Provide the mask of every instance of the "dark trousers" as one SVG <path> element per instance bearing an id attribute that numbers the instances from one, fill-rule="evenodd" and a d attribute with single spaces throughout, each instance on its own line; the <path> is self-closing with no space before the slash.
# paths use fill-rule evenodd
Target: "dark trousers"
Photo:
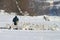
<path id="1" fill-rule="evenodd" d="M 17 25 L 16 21 L 15 23 L 14 21 L 14 25 Z"/>

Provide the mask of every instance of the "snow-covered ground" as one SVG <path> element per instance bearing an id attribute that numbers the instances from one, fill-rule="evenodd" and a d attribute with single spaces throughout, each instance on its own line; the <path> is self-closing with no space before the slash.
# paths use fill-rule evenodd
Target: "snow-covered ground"
<path id="1" fill-rule="evenodd" d="M 0 30 L 0 40 L 60 40 L 60 31 L 31 31 L 27 30 L 29 31 L 16 30 Z"/>
<path id="2" fill-rule="evenodd" d="M 19 27 L 22 27 L 24 28 L 27 27 L 27 28 L 32 27 L 34 30 L 12 30 L 12 29 L 0 29 L 0 40 L 60 40 L 60 21 L 59 21 L 60 20 L 60 17 L 59 16 L 46 16 L 46 15 L 43 15 L 43 16 L 33 16 L 32 18 L 31 16 L 18 16 L 19 19 L 19 23 L 18 24 Z M 15 15 L 15 14 L 13 15 L 12 14 L 8 14 L 4 12 L 2 13 L 2 12 L 0 12 L 0 27 L 8 27 L 8 26 L 12 26 L 13 23 L 12 21 Z M 50 21 L 44 19 L 44 16 L 46 17 L 47 19 L 49 19 Z M 45 30 L 45 29 L 48 29 L 48 28 L 51 29 L 51 30 Z M 41 28 L 41 30 L 37 30 Z M 59 31 L 56 30 L 57 28 Z M 44 30 L 43 29 L 44 28 Z M 23 26 L 24 26 L 24 27 Z M 42 27 L 42 28 L 41 27 Z M 35 30 L 36 29 L 36 30 Z M 52 30 L 52 31 L 51 31 Z M 54 31 L 55 30 L 55 31 Z"/>
<path id="3" fill-rule="evenodd" d="M 47 29 L 48 31 L 48 29 L 53 30 L 57 29 L 55 30 L 59 29 L 60 31 L 60 16 L 46 16 L 48 15 L 36 16 L 19 16 L 17 15 L 19 19 L 18 26 L 20 28 L 34 28 L 32 29 L 36 30 L 34 29 L 39 30 Z M 2 12 L 0 12 L 0 27 L 8 27 L 13 26 L 13 22 L 12 21 L 15 16 L 15 15 L 16 14 L 12 15 L 14 13 L 9 14 L 5 12 L 2 10 Z M 47 18 L 45 19 L 44 20 L 44 16 Z M 48 22 L 48 20 L 49 20 L 49 21 Z"/>

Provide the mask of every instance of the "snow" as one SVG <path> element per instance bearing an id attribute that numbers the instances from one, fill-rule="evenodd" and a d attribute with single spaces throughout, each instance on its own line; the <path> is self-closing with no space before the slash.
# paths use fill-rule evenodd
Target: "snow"
<path id="1" fill-rule="evenodd" d="M 45 0 L 48 2 L 52 1 L 56 2 L 60 1 L 60 0 Z"/>
<path id="2" fill-rule="evenodd" d="M 50 16 L 44 15 L 40 16 L 18 16 L 17 14 L 18 19 L 19 18 L 18 26 L 20 29 L 20 27 L 24 29 L 25 28 L 33 28 L 34 30 L 38 30 L 42 29 L 43 31 L 43 27 L 45 29 L 55 30 L 59 30 L 58 29 L 60 30 L 60 17 L 58 16 Z M 0 12 L 1 13 L 0 16 L 0 27 L 5 27 L 9 28 L 10 26 L 13 27 L 14 26 L 12 21 L 16 14 L 13 13 L 13 12 L 10 14 L 9 15 L 6 11 L 5 13 L 2 9 L 2 12 Z M 51 21 L 49 21 L 45 20 L 44 17 L 44 16 L 48 19 Z M 14 15 L 13 16 L 13 14 L 14 14 Z M 41 27 L 42 27 L 42 28 L 41 29 Z M 53 29 L 50 29 L 51 28 Z"/>
<path id="3" fill-rule="evenodd" d="M 49 19 L 50 21 L 46 21 L 43 17 L 44 17 L 44 15 L 43 16 L 34 16 L 32 17 L 32 16 L 18 16 L 19 19 L 19 24 L 18 25 L 21 26 L 21 25 L 26 27 L 26 26 L 28 27 L 28 25 L 26 24 L 26 25 L 22 25 L 22 24 L 24 24 L 24 23 L 29 23 L 29 25 L 32 25 L 32 28 L 34 28 L 34 26 L 36 26 L 36 24 L 40 25 L 40 28 L 41 28 L 41 25 L 44 25 L 44 28 L 46 28 L 47 29 L 49 27 L 49 28 L 52 28 L 53 30 L 13 30 L 13 29 L 0 29 L 0 40 L 60 40 L 60 21 L 59 21 L 60 20 L 60 17 L 59 16 L 46 16 L 47 19 Z M 12 20 L 14 18 L 15 14 L 13 15 L 12 14 L 9 14 L 5 12 L 2 9 L 2 12 L 0 12 L 1 14 L 0 14 L 0 27 L 8 27 L 10 25 L 10 26 L 13 24 Z M 57 30 L 56 30 L 56 27 L 57 27 Z M 32 24 L 34 24 L 33 26 Z M 59 30 L 58 32 L 57 30 Z M 38 26 L 37 27 L 38 27 Z M 43 26 L 42 26 L 43 27 Z M 37 28 L 38 29 L 38 28 Z M 54 31 L 55 30 L 55 31 Z"/>
<path id="4" fill-rule="evenodd" d="M 31 31 L 27 30 L 29 31 L 16 30 L 0 30 L 0 40 L 60 40 L 60 31 Z"/>

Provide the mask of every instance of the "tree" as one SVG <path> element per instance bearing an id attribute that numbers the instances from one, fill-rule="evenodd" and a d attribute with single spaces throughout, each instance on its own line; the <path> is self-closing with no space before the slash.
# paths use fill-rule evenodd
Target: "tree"
<path id="1" fill-rule="evenodd" d="M 51 16 L 56 15 L 57 15 L 57 10 L 56 6 L 53 6 L 51 10 L 50 8 L 50 15 L 53 15 Z"/>

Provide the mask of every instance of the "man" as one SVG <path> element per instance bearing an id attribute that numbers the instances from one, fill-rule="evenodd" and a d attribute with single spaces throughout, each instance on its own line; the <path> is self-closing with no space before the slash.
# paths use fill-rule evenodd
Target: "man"
<path id="1" fill-rule="evenodd" d="M 17 25 L 17 23 L 19 20 L 17 16 L 16 15 L 13 19 L 14 25 Z"/>
<path id="2" fill-rule="evenodd" d="M 17 25 L 19 20 L 17 16 L 16 15 L 13 19 L 14 25 L 16 26 Z M 13 29 L 19 29 L 17 27 Z"/>

